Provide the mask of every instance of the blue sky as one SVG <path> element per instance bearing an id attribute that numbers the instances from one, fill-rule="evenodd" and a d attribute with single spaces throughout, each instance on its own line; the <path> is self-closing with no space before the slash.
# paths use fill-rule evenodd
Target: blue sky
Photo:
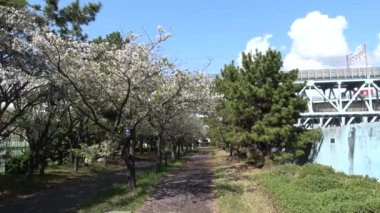
<path id="1" fill-rule="evenodd" d="M 247 0 L 184 0 L 180 1 L 170 0 L 99 0 L 104 5 L 95 22 L 84 29 L 93 38 L 118 30 L 124 34 L 131 32 L 155 37 L 159 24 L 172 33 L 172 37 L 162 45 L 162 53 L 175 61 L 184 69 L 196 70 L 205 68 L 211 58 L 211 63 L 204 71 L 208 73 L 218 73 L 223 66 L 233 60 L 238 60 L 238 54 L 245 50 L 250 51 L 257 48 L 261 50 L 271 47 L 281 51 L 284 59 L 284 69 L 299 68 L 303 69 L 345 67 L 345 54 L 354 53 L 356 48 L 363 43 L 367 44 L 369 62 L 372 67 L 380 64 L 380 50 L 378 33 L 380 33 L 380 2 L 364 0 L 360 1 L 296 0 L 269 0 L 265 1 Z M 30 0 L 30 3 L 41 3 L 41 0 Z M 62 5 L 67 4 L 71 0 L 61 0 Z M 81 3 L 91 2 L 86 0 Z"/>

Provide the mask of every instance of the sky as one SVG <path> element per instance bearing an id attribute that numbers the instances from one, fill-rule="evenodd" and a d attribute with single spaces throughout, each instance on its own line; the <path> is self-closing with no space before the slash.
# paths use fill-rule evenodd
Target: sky
<path id="1" fill-rule="evenodd" d="M 283 59 L 283 70 L 298 69 L 321 69 L 346 67 L 346 54 L 355 54 L 362 44 L 366 44 L 367 50 L 368 66 L 380 66 L 380 3 L 374 0 L 347 0 L 343 1 L 335 0 L 268 0 L 264 1 L 250 0 L 159 0 L 100 0 L 103 6 L 95 21 L 83 29 L 92 38 L 105 35 L 114 31 L 120 31 L 124 36 L 131 32 L 150 38 L 155 38 L 157 34 L 157 27 L 161 26 L 171 33 L 172 37 L 161 46 L 161 53 L 174 61 L 180 68 L 194 71 L 199 70 L 209 74 L 217 74 L 224 66 L 234 60 L 239 65 L 241 52 L 265 51 L 269 48 L 275 49 L 281 52 Z M 351 66 L 365 66 L 364 57 L 355 62 Z M 43 0 L 28 0 L 32 4 L 42 4 Z M 71 0 L 61 0 L 61 6 L 73 1 Z M 95 0 L 81 0 L 82 4 L 89 2 L 98 2 Z"/>

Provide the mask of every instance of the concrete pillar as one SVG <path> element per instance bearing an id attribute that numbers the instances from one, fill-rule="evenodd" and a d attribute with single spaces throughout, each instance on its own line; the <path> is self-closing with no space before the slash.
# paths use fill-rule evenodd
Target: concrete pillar
<path id="1" fill-rule="evenodd" d="M 319 118 L 319 127 L 322 127 L 323 125 L 323 119 L 325 118 Z"/>
<path id="2" fill-rule="evenodd" d="M 338 98 L 339 104 L 338 109 L 339 107 L 339 112 L 343 112 L 342 95 L 341 97 L 341 81 L 338 81 L 338 91 L 337 89 L 338 94 Z"/>
<path id="3" fill-rule="evenodd" d="M 341 117 L 341 126 L 345 126 L 346 122 L 345 119 L 346 121 L 345 117 Z"/>

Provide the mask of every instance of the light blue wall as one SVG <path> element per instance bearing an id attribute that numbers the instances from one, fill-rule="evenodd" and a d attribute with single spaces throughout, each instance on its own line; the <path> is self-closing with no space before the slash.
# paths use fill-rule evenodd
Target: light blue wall
<path id="1" fill-rule="evenodd" d="M 367 175 L 375 178 L 380 179 L 380 123 L 364 123 L 352 125 L 344 127 L 334 127 L 322 129 L 323 133 L 323 140 L 315 146 L 310 156 L 314 162 L 333 167 L 335 170 L 343 172 L 350 175 Z M 331 139 L 335 139 L 335 143 L 331 143 Z"/>

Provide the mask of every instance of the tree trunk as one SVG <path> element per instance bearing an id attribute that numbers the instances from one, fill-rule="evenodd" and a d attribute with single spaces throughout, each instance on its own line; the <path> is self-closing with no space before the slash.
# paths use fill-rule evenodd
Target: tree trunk
<path id="1" fill-rule="evenodd" d="M 152 137 L 150 142 L 151 148 L 151 152 L 152 152 L 156 151 L 157 153 L 157 143 L 158 137 Z"/>
<path id="2" fill-rule="evenodd" d="M 63 164 L 63 160 L 64 156 L 63 158 L 64 155 L 62 150 L 59 150 L 58 156 L 59 154 L 58 159 L 58 165 L 62 165 Z"/>
<path id="3" fill-rule="evenodd" d="M 143 155 L 144 151 L 144 146 L 143 148 L 144 141 L 144 137 L 140 137 L 140 142 L 139 140 L 140 144 L 139 142 L 139 149 L 141 150 L 139 150 L 141 155 Z"/>
<path id="4" fill-rule="evenodd" d="M 152 141 L 151 137 L 148 137 L 146 141 L 148 146 L 147 145 L 147 150 L 148 152 L 152 152 Z"/>
<path id="5" fill-rule="evenodd" d="M 265 156 L 263 152 L 263 151 L 258 148 L 255 150 L 257 157 L 257 159 L 258 163 L 257 161 L 256 167 L 261 168 L 265 165 Z"/>
<path id="6" fill-rule="evenodd" d="M 75 172 L 78 172 L 79 170 L 79 158 L 76 154 L 74 157 L 74 168 Z"/>
<path id="7" fill-rule="evenodd" d="M 34 155 L 32 150 L 30 150 L 29 159 L 29 163 L 28 167 L 29 166 L 27 175 L 28 177 L 32 177 L 34 173 L 35 163 L 35 155 Z"/>
<path id="8" fill-rule="evenodd" d="M 167 167 L 168 163 L 168 152 L 165 152 L 165 167 Z"/>
<path id="9" fill-rule="evenodd" d="M 132 155 L 132 153 L 134 154 L 134 146 L 132 146 L 132 144 L 131 139 L 125 139 L 125 141 L 123 147 L 123 154 L 124 160 L 128 170 L 127 177 L 128 185 L 129 189 L 134 190 L 136 189 L 136 181 L 135 162 L 134 155 Z"/>
<path id="10" fill-rule="evenodd" d="M 39 170 L 39 175 L 43 176 L 44 175 L 45 175 L 46 161 L 45 162 L 41 162 Z"/>
<path id="11" fill-rule="evenodd" d="M 69 158 L 72 166 L 73 164 L 74 166 L 74 156 L 72 152 L 70 150 L 69 154 Z M 70 149 L 72 149 L 71 147 Z"/>
<path id="12" fill-rule="evenodd" d="M 177 147 L 177 158 L 179 161 L 180 157 L 180 143 Z"/>
<path id="13" fill-rule="evenodd" d="M 176 150 L 176 146 L 173 144 L 171 151 L 171 160 L 174 161 L 176 160 L 176 152 L 175 154 Z"/>
<path id="14" fill-rule="evenodd" d="M 129 149 L 129 151 L 130 155 L 135 156 L 135 149 L 132 145 Z"/>
<path id="15" fill-rule="evenodd" d="M 134 190 L 136 189 L 136 180 L 135 165 L 134 156 L 130 155 L 132 154 L 127 154 L 126 165 L 127 165 L 128 173 L 127 180 L 128 178 L 128 185 L 129 189 Z"/>
<path id="16" fill-rule="evenodd" d="M 232 144 L 229 144 L 229 146 L 230 158 L 233 154 L 233 148 Z"/>
<path id="17" fill-rule="evenodd" d="M 156 163 L 156 172 L 160 172 L 161 170 L 161 164 L 162 156 L 161 147 L 162 139 L 162 135 L 161 133 L 157 141 L 157 147 L 156 145 L 157 150 L 157 154 L 156 158 L 157 156 Z"/>
<path id="18" fill-rule="evenodd" d="M 62 165 L 64 160 L 63 157 L 64 159 L 64 153 L 62 149 L 63 149 L 63 139 L 59 139 L 59 147 L 60 145 L 58 152 L 58 165 Z"/>
<path id="19" fill-rule="evenodd" d="M 41 175 L 41 176 L 45 175 L 45 169 L 47 165 L 46 157 L 45 157 L 43 153 L 42 156 L 39 157 L 39 175 Z"/>

